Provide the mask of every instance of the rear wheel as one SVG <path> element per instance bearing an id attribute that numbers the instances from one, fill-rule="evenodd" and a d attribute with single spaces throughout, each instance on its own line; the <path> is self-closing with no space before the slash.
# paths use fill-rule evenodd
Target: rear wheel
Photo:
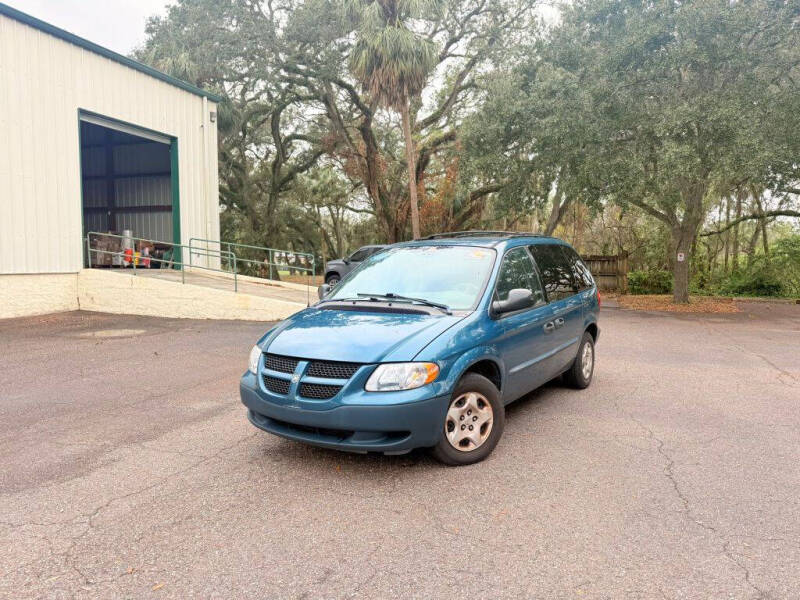
<path id="1" fill-rule="evenodd" d="M 590 384 L 592 379 L 595 360 L 594 343 L 594 339 L 590 333 L 584 332 L 576 357 L 571 367 L 564 375 L 565 382 L 572 387 L 579 389 L 586 389 Z"/>
<path id="2" fill-rule="evenodd" d="M 504 428 L 504 408 L 500 400 L 499 390 L 488 379 L 475 373 L 467 373 L 454 389 L 446 416 L 440 441 L 432 450 L 432 455 L 441 462 L 451 465 L 464 465 L 476 463 L 487 457 L 498 443 Z"/>

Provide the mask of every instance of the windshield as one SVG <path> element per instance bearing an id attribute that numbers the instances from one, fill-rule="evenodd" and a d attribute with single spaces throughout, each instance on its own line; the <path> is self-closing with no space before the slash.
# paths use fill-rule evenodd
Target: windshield
<path id="1" fill-rule="evenodd" d="M 391 248 L 374 255 L 365 260 L 359 268 L 342 281 L 326 299 L 346 299 L 355 298 L 360 294 L 392 294 L 419 298 L 443 304 L 455 310 L 469 310 L 475 306 L 485 285 L 495 260 L 496 253 L 493 249 L 463 246 L 417 246 Z"/>

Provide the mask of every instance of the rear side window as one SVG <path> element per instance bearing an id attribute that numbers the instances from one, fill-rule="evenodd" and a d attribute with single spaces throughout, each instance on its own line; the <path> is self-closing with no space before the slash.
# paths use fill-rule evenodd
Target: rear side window
<path id="1" fill-rule="evenodd" d="M 563 299 L 574 295 L 577 291 L 573 280 L 572 267 L 559 245 L 541 244 L 529 246 L 539 268 L 548 299 L 551 301 Z"/>
<path id="2" fill-rule="evenodd" d="M 561 249 L 570 264 L 574 281 L 581 292 L 594 286 L 594 282 L 589 269 L 574 249 L 566 246 L 560 246 Z"/>
<path id="3" fill-rule="evenodd" d="M 503 259 L 499 274 L 495 292 L 497 300 L 506 300 L 511 289 L 526 289 L 531 290 L 536 305 L 544 303 L 544 297 L 542 286 L 528 251 L 523 247 L 518 247 L 507 252 Z"/>
<path id="4" fill-rule="evenodd" d="M 362 248 L 355 252 L 350 258 L 351 261 L 356 262 L 361 262 L 371 254 L 371 249 L 367 248 Z"/>

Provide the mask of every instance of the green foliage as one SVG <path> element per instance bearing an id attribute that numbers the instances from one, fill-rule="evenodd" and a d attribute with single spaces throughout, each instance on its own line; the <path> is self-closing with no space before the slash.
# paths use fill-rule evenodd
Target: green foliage
<path id="1" fill-rule="evenodd" d="M 717 293 L 722 295 L 768 297 L 773 296 L 781 296 L 783 292 L 783 287 L 778 270 L 763 264 L 758 265 L 733 274 L 726 278 L 717 289 Z"/>
<path id="2" fill-rule="evenodd" d="M 756 254 L 738 269 L 729 273 L 719 272 L 713 274 L 699 269 L 693 280 L 693 293 L 736 296 L 777 297 L 800 297 L 800 234 L 791 233 L 780 238 L 771 245 L 769 257 L 762 253 Z"/>
<path id="3" fill-rule="evenodd" d="M 547 35 L 528 44 L 528 56 L 489 76 L 491 92 L 480 111 L 471 119 L 467 147 L 477 167 L 511 182 L 521 211 L 561 195 L 590 203 L 611 201 L 639 209 L 668 226 L 672 239 L 662 250 L 664 261 L 675 270 L 675 300 L 688 300 L 688 261 L 672 260 L 679 251 L 691 259 L 691 248 L 711 202 L 736 181 L 777 190 L 780 181 L 797 179 L 800 138 L 787 132 L 800 130 L 800 98 L 796 84 L 800 59 L 800 6 L 797 2 L 668 0 L 577 0 L 562 4 L 562 19 Z"/>
<path id="4" fill-rule="evenodd" d="M 631 267 L 646 272 L 643 288 L 664 290 L 663 278 L 650 286 L 651 274 L 671 268 L 677 242 L 691 258 L 695 289 L 767 289 L 769 282 L 745 281 L 749 263 L 778 268 L 783 294 L 800 294 L 796 243 L 781 237 L 781 221 L 745 220 L 737 228 L 740 282 L 720 276 L 723 234 L 695 242 L 697 227 L 736 185 L 755 198 L 756 187 L 766 209 L 794 209 L 798 195 L 800 132 L 800 5 L 798 1 L 584 0 L 562 3 L 560 18 L 537 26 L 534 1 L 518 0 L 174 0 L 164 17 L 150 19 L 147 40 L 135 58 L 225 96 L 218 108 L 221 225 L 224 239 L 325 254 L 340 254 L 366 242 L 396 241 L 407 237 L 411 189 L 418 190 L 422 232 L 504 226 L 524 228 L 537 221 L 596 253 L 629 252 Z M 406 97 L 403 134 L 388 107 L 396 106 L 394 92 Z M 762 223 L 768 231 L 769 258 L 759 259 L 765 239 L 754 234 Z M 708 227 L 719 230 L 727 223 L 722 210 Z M 763 215 L 762 206 L 751 203 L 741 215 Z M 409 185 L 408 167 L 416 162 L 416 187 Z"/>
<path id="5" fill-rule="evenodd" d="M 640 270 L 628 272 L 628 283 L 629 293 L 638 295 L 645 294 L 667 294 L 672 291 L 673 285 L 672 275 L 669 271 L 659 270 L 648 271 Z"/>
<path id="6" fill-rule="evenodd" d="M 430 73 L 438 62 L 438 50 L 434 42 L 415 33 L 408 25 L 411 20 L 436 16 L 437 6 L 433 0 L 392 0 L 381 2 L 374 0 L 350 0 L 348 4 L 349 12 L 358 29 L 358 39 L 350 55 L 350 67 L 355 77 L 361 81 L 373 99 L 383 105 L 402 110 L 410 99 L 420 94 Z"/>
<path id="7" fill-rule="evenodd" d="M 786 295 L 800 298 L 800 232 L 780 239 L 775 243 L 772 249 L 772 260 L 777 267 L 784 294 Z"/>

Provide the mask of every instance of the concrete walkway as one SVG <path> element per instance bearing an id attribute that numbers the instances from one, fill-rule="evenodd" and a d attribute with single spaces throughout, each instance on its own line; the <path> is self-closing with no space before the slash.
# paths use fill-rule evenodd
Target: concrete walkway
<path id="1" fill-rule="evenodd" d="M 316 289 L 296 284 L 283 284 L 251 277 L 239 276 L 237 282 L 236 291 L 240 293 L 305 304 L 309 301 L 313 304 L 317 299 Z M 234 282 L 233 277 L 226 274 L 197 271 L 184 273 L 184 283 L 228 291 L 234 291 Z M 156 278 L 176 282 L 182 282 L 181 271 L 162 269 L 138 269 L 135 275 L 145 277 Z M 132 274 L 132 270 L 126 270 L 123 272 Z"/>
<path id="2" fill-rule="evenodd" d="M 178 318 L 268 321 L 281 320 L 303 309 L 316 299 L 316 292 L 305 286 L 287 283 L 265 283 L 245 277 L 239 279 L 236 292 L 232 278 L 210 276 L 192 272 L 186 273 L 182 283 L 181 272 L 165 270 L 137 270 L 135 276 L 132 270 L 112 269 L 84 269 L 78 275 L 77 297 L 79 309 L 100 312 Z"/>

